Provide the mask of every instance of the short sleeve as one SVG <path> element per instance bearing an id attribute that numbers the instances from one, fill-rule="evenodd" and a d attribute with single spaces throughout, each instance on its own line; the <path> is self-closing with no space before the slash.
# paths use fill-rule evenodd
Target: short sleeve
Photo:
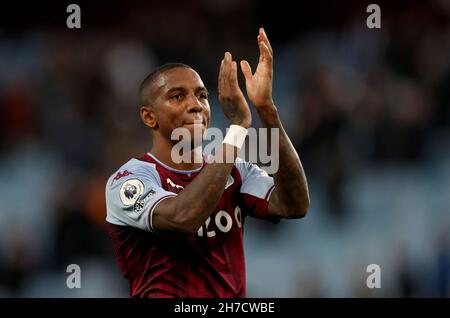
<path id="1" fill-rule="evenodd" d="M 134 227 L 143 230 L 155 233 L 152 223 L 153 212 L 157 205 L 165 199 L 177 195 L 162 188 L 160 178 L 154 164 L 143 162 L 136 159 L 132 159 L 108 179 L 106 186 L 106 201 L 107 213 L 106 220 L 110 223 L 118 225 Z"/>
<path id="2" fill-rule="evenodd" d="M 274 181 L 272 177 L 268 175 L 266 171 L 255 165 L 238 158 L 236 165 L 240 174 L 242 181 L 240 192 L 241 199 L 244 211 L 250 216 L 262 219 L 273 220 L 268 214 L 268 209 L 269 199 L 274 187 Z"/>

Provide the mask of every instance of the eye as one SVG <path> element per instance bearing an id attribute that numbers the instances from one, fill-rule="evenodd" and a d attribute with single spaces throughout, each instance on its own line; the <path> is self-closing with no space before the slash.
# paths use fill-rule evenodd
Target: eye
<path id="1" fill-rule="evenodd" d="M 171 99 L 178 101 L 181 101 L 183 97 L 184 96 L 180 93 L 178 94 L 174 94 L 176 95 L 171 96 Z"/>
<path id="2" fill-rule="evenodd" d="M 200 99 L 208 99 L 208 94 L 203 92 L 204 93 L 200 93 L 199 96 Z"/>

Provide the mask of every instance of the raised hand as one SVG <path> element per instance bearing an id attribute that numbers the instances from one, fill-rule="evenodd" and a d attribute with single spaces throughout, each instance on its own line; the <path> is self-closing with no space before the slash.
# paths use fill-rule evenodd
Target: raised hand
<path id="1" fill-rule="evenodd" d="M 254 75 L 249 64 L 246 60 L 242 60 L 240 64 L 245 80 L 247 93 L 250 100 L 256 108 L 269 107 L 273 106 L 272 90 L 273 70 L 273 51 L 266 34 L 263 28 L 259 28 L 259 33 L 257 38 L 259 47 L 260 55 L 256 71 Z"/>
<path id="2" fill-rule="evenodd" d="M 232 124 L 238 125 L 247 128 L 251 126 L 251 113 L 248 105 L 238 83 L 237 72 L 237 62 L 232 60 L 232 55 L 228 52 L 226 52 L 224 58 L 221 63 L 218 82 L 219 101 L 226 117 L 230 120 Z"/>

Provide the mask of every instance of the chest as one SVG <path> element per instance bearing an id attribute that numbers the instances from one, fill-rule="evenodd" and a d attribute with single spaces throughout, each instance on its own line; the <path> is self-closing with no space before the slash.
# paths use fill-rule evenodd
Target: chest
<path id="1" fill-rule="evenodd" d="M 202 227 L 197 231 L 197 237 L 214 238 L 220 237 L 224 235 L 228 236 L 232 233 L 242 231 L 243 221 L 240 205 L 241 196 L 240 195 L 240 190 L 241 184 L 240 177 L 233 173 L 228 178 L 224 191 L 212 213 L 206 220 Z M 194 180 L 195 176 L 172 174 L 167 173 L 161 174 L 160 172 L 161 184 L 164 189 L 175 193 L 179 193 Z"/>

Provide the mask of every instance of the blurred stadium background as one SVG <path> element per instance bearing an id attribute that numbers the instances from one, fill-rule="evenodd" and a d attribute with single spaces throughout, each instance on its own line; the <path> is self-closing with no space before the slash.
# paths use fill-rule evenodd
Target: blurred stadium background
<path id="1" fill-rule="evenodd" d="M 210 90 L 214 125 L 223 129 L 228 125 L 222 116 L 215 92 L 219 63 L 225 50 L 230 50 L 236 59 L 247 58 L 255 65 L 257 58 L 256 34 L 259 26 L 265 27 L 275 51 L 274 95 L 284 124 L 302 159 L 310 184 L 312 207 L 306 219 L 281 222 L 278 226 L 248 219 L 246 226 L 246 241 L 248 297 L 450 297 L 450 2 L 442 0 L 425 1 L 361 1 L 312 1 L 299 3 L 263 2 L 252 0 L 198 0 L 192 1 L 97 3 L 80 2 L 82 30 L 66 29 L 66 7 L 70 2 L 50 5 L 39 2 L 2 8 L 0 26 L 0 297 L 128 297 L 128 285 L 116 266 L 113 251 L 104 227 L 105 208 L 104 189 L 107 177 L 131 157 L 150 149 L 149 134 L 139 120 L 137 88 L 140 82 L 154 66 L 171 61 L 185 62 L 197 69 Z M 66 266 L 73 263 L 80 264 L 82 273 L 82 289 L 67 289 L 66 284 Z M 372 2 L 381 5 L 382 29 L 366 28 L 366 6 Z M 366 267 L 373 263 L 381 266 L 381 289 L 366 288 Z"/>

